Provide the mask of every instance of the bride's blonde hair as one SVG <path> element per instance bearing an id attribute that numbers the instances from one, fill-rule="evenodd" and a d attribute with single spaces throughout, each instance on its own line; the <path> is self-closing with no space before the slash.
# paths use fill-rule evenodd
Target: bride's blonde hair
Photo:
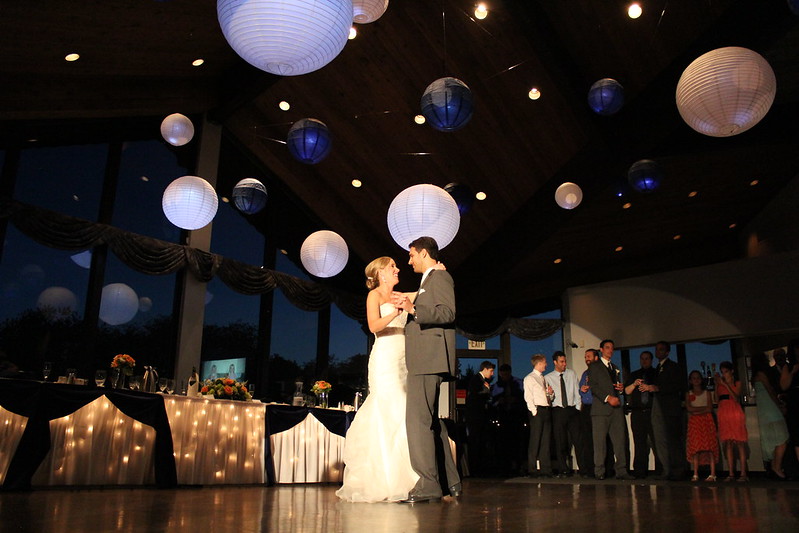
<path id="1" fill-rule="evenodd" d="M 365 268 L 366 282 L 366 287 L 371 290 L 379 286 L 378 271 L 386 267 L 393 259 L 389 257 L 383 256 L 384 257 L 379 257 L 370 262 Z"/>

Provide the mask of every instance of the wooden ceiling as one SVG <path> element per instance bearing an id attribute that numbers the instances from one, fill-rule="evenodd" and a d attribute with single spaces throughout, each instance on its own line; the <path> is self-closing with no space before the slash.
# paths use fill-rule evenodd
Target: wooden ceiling
<path id="1" fill-rule="evenodd" d="M 799 20 L 782 0 L 641 1 L 645 13 L 635 21 L 626 16 L 626 2 L 617 0 L 491 0 L 487 19 L 475 20 L 470 0 L 391 0 L 387 12 L 375 23 L 357 26 L 358 34 L 330 64 L 315 72 L 295 77 L 279 77 L 258 71 L 239 58 L 226 43 L 217 22 L 215 2 L 208 0 L 83 1 L 66 5 L 62 2 L 12 2 L 4 5 L 0 19 L 0 113 L 6 140 L 59 121 L 206 113 L 224 126 L 227 138 L 250 153 L 269 176 L 278 180 L 313 212 L 313 224 L 342 234 L 351 249 L 347 272 L 323 282 L 362 293 L 361 268 L 375 256 L 391 255 L 404 264 L 405 253 L 392 239 L 385 224 L 388 205 L 401 190 L 418 183 L 459 183 L 488 195 L 463 217 L 457 238 L 444 250 L 444 260 L 456 279 L 460 311 L 469 314 L 502 311 L 520 316 L 547 308 L 569 287 L 727 260 L 743 256 L 742 230 L 799 171 L 795 122 L 799 108 Z M 751 131 L 726 139 L 705 137 L 688 128 L 677 112 L 673 94 L 681 72 L 697 56 L 721 46 L 744 46 L 767 58 L 777 76 L 777 98 L 767 117 Z M 476 106 L 473 119 L 461 130 L 447 134 L 413 123 L 425 86 L 444 75 L 459 78 L 472 89 Z M 333 134 L 333 153 L 316 166 L 295 162 L 282 142 L 292 122 L 309 116 L 325 122 Z M 604 76 L 618 80 L 625 87 L 625 107 L 613 117 L 598 116 L 586 105 L 588 87 Z M 619 189 L 632 162 L 645 158 L 658 160 L 666 174 L 662 187 L 650 196 Z M 579 184 L 585 193 L 581 206 L 569 212 L 556 207 L 553 191 L 566 180 Z M 280 243 L 297 260 L 304 235 Z M 220 176 L 219 193 L 243 176 Z M 404 268 L 402 288 L 411 289 L 415 277 Z M 526 94 L 535 85 L 543 96 L 534 102 Z M 67 64 L 62 57 L 75 50 L 81 60 Z M 288 113 L 277 109 L 281 99 L 292 103 Z M 201 68 L 189 64 L 199 56 L 206 60 Z M 364 182 L 360 189 L 350 186 L 354 177 Z M 296 219 L 309 219 L 304 210 L 297 210 Z"/>

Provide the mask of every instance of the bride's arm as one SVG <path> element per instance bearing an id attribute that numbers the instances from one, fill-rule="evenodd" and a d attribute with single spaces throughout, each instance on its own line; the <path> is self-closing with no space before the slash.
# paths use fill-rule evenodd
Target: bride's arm
<path id="1" fill-rule="evenodd" d="M 376 290 L 372 290 L 368 294 L 366 303 L 367 321 L 369 329 L 372 333 L 376 333 L 384 329 L 391 321 L 396 316 L 402 311 L 398 309 L 395 313 L 390 313 L 386 316 L 380 317 L 380 297 Z"/>
<path id="2" fill-rule="evenodd" d="M 409 299 L 411 303 L 414 303 L 416 298 L 418 295 L 418 291 L 414 292 L 406 293 L 402 293 L 403 296 Z"/>

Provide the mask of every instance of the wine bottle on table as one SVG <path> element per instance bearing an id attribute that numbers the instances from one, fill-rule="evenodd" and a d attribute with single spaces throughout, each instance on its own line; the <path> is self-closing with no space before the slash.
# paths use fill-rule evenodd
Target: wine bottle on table
<path id="1" fill-rule="evenodd" d="M 199 390 L 199 377 L 195 366 L 194 368 L 193 366 L 191 375 L 188 380 L 187 397 L 196 397 L 200 395 Z"/>

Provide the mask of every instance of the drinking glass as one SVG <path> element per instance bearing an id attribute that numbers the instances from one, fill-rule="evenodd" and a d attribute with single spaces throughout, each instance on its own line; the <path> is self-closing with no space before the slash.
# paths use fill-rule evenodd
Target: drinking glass
<path id="1" fill-rule="evenodd" d="M 167 378 L 159 378 L 159 380 L 158 385 L 162 395 L 167 388 Z"/>
<path id="2" fill-rule="evenodd" d="M 52 362 L 44 362 L 43 367 L 43 377 L 44 381 L 47 381 L 52 371 Z"/>
<path id="3" fill-rule="evenodd" d="M 175 380 L 173 379 L 168 379 L 167 382 L 167 386 L 166 386 L 168 394 L 174 394 L 175 386 Z"/>
<path id="4" fill-rule="evenodd" d="M 107 376 L 107 374 L 106 370 L 97 370 L 95 374 L 95 382 L 98 388 L 99 387 L 104 387 Z"/>
<path id="5" fill-rule="evenodd" d="M 138 391 L 140 387 L 140 380 L 139 376 L 131 376 L 129 380 L 129 387 L 131 390 Z"/>
<path id="6" fill-rule="evenodd" d="M 247 385 L 248 391 L 252 399 L 253 398 L 255 397 L 255 384 L 250 383 L 250 384 Z"/>

